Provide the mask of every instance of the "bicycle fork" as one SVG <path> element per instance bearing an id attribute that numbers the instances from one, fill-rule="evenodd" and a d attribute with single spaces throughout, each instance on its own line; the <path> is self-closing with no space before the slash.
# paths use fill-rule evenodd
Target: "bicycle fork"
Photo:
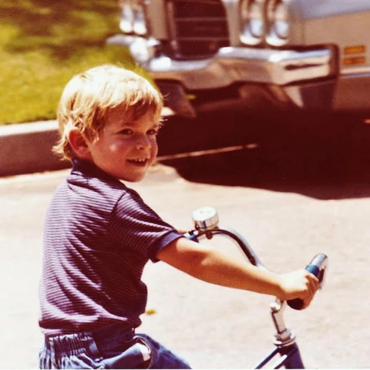
<path id="1" fill-rule="evenodd" d="M 290 329 L 286 327 L 283 315 L 287 303 L 278 299 L 270 304 L 272 318 L 276 331 L 275 338 L 273 342 L 276 347 L 260 362 L 253 368 L 257 369 L 261 369 L 271 361 L 273 360 L 275 356 L 280 355 L 280 358 L 273 364 L 272 368 L 277 369 L 283 366 L 288 369 L 303 369 L 304 367 L 298 346 L 296 343 L 296 336 Z"/>

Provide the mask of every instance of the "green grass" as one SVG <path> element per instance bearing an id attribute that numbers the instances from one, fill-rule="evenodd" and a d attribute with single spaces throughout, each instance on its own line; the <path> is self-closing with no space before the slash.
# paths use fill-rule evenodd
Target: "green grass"
<path id="1" fill-rule="evenodd" d="M 15 0 L 10 1 L 2 1 L 0 5 L 0 82 L 1 86 L 0 103 L 0 125 L 54 119 L 57 105 L 63 88 L 72 76 L 94 66 L 106 63 L 117 64 L 132 67 L 133 62 L 125 48 L 105 44 L 107 37 L 120 32 L 118 27 L 119 17 L 117 2 L 113 0 Z"/>

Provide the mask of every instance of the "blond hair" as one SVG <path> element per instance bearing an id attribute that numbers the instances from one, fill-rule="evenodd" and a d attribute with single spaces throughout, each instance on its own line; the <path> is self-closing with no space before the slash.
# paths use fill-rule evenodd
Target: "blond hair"
<path id="1" fill-rule="evenodd" d="M 60 100 L 57 112 L 57 120 L 59 125 L 60 139 L 52 150 L 65 159 L 72 159 L 74 154 L 68 140 L 68 132 L 73 128 L 78 128 L 81 133 L 94 140 L 98 140 L 100 131 L 104 125 L 104 118 L 110 109 L 119 107 L 136 120 L 149 113 L 159 121 L 163 105 L 162 97 L 158 90 L 154 88 L 148 80 L 131 71 L 112 65 L 104 65 L 92 68 L 83 73 L 74 76 L 65 87 Z"/>

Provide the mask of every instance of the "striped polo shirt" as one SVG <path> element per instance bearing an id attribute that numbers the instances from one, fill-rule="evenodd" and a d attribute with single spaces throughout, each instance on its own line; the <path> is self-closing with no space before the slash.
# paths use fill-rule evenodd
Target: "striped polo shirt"
<path id="1" fill-rule="evenodd" d="M 92 330 L 115 323 L 122 323 L 129 328 L 135 328 L 141 324 L 140 316 L 145 310 L 147 299 L 147 287 L 141 280 L 143 269 L 148 260 L 157 261 L 156 256 L 166 245 L 182 236 L 173 227 L 166 223 L 149 207 L 145 204 L 137 192 L 127 187 L 119 181 L 103 172 L 91 163 L 75 159 L 71 173 L 57 189 L 48 210 L 45 226 L 43 271 L 40 283 L 40 296 L 41 314 L 38 322 L 44 335 L 58 335 Z"/>

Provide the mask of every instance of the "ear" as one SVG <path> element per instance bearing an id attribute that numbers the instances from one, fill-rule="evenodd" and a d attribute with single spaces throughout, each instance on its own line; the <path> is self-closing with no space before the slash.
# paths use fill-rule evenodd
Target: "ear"
<path id="1" fill-rule="evenodd" d="M 81 132 L 78 128 L 72 128 L 68 133 L 68 139 L 69 143 L 77 157 L 81 158 L 82 159 L 90 159 L 91 157 L 88 139 Z"/>

